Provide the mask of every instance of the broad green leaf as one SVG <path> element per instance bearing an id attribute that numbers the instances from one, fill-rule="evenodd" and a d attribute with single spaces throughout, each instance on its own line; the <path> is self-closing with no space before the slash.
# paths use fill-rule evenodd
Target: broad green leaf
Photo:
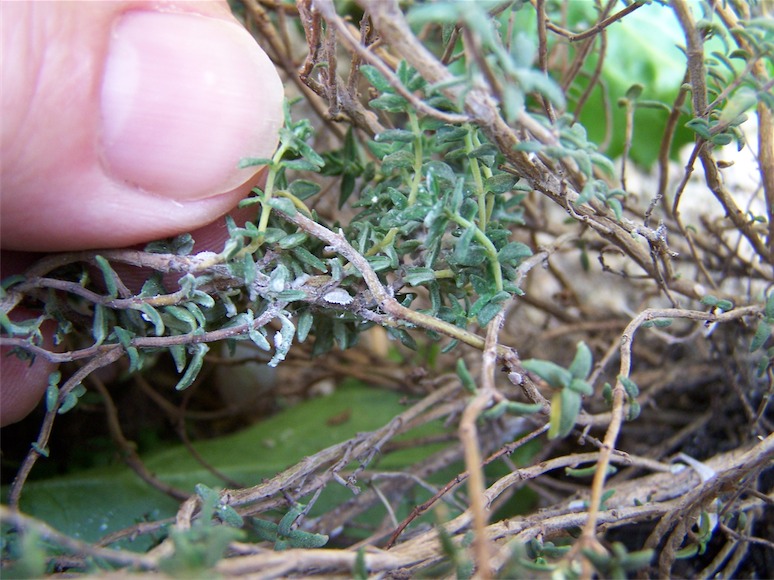
<path id="1" fill-rule="evenodd" d="M 311 400 L 264 420 L 241 432 L 213 440 L 195 443 L 196 449 L 208 463 L 244 485 L 258 484 L 306 457 L 360 433 L 380 428 L 405 409 L 400 393 L 370 388 L 354 381 L 338 388 L 332 395 Z M 23 511 L 48 523 L 60 531 L 90 542 L 146 518 L 173 517 L 179 504 L 141 481 L 134 472 L 121 463 L 69 475 L 26 483 L 21 503 Z M 164 482 L 194 493 L 195 484 L 203 484 L 216 489 L 225 486 L 189 454 L 182 444 L 143 458 L 147 468 Z M 431 448 L 411 448 L 380 458 L 380 470 L 398 470 L 440 448 L 436 446 Z M 122 542 L 122 547 L 140 550 L 149 548 L 146 538 L 133 543 L 130 539 Z M 421 433 L 438 432 L 443 427 L 439 424 L 424 427 Z M 346 421 L 329 421 L 344 414 L 348 417 Z"/>
<path id="2" fill-rule="evenodd" d="M 602 79 L 606 100 L 598 85 L 593 91 L 580 117 L 580 122 L 588 129 L 590 141 L 598 144 L 604 141 L 606 131 L 604 109 L 606 102 L 615 103 L 637 82 L 644 87 L 640 100 L 646 99 L 671 105 L 681 85 L 685 71 L 685 57 L 678 47 L 685 44 L 685 38 L 672 9 L 653 2 L 628 15 L 607 30 L 607 49 L 602 71 Z M 651 109 L 638 109 L 634 116 L 634 136 L 630 155 L 635 162 L 646 167 L 651 166 L 657 159 L 667 116 L 663 111 Z M 612 107 L 612 140 L 605 154 L 613 160 L 622 154 L 624 146 L 625 109 Z M 593 2 L 571 2 L 567 5 L 570 25 L 580 21 L 593 22 L 598 18 Z M 692 139 L 691 133 L 681 127 L 677 130 L 673 152 Z M 590 74 L 597 63 L 596 56 L 586 60 L 586 71 Z M 578 88 L 585 87 L 585 80 L 578 81 Z"/>

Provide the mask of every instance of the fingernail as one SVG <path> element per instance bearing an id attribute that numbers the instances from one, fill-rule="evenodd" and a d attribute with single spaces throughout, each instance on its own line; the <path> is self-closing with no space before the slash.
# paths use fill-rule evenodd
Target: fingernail
<path id="1" fill-rule="evenodd" d="M 182 200 L 202 199 L 233 190 L 254 175 L 255 169 L 238 169 L 239 160 L 246 157 L 269 157 L 275 148 L 281 120 L 282 87 L 274 66 L 252 37 L 238 24 L 188 13 L 126 12 L 115 25 L 111 35 L 101 91 L 101 153 L 106 172 L 114 179 L 146 191 Z"/>

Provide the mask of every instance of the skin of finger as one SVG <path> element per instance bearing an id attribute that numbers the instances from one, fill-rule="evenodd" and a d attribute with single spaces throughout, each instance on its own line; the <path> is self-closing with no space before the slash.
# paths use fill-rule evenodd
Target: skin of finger
<path id="1" fill-rule="evenodd" d="M 48 375 L 56 369 L 56 365 L 37 356 L 33 361 L 23 360 L 14 355 L 10 348 L 0 347 L 0 427 L 19 421 L 35 408 L 46 390 Z M 0 260 L 0 269 L 3 278 L 22 272 L 42 255 L 28 253 L 3 251 Z M 43 347 L 49 350 L 61 350 L 54 343 L 53 338 L 55 327 L 54 321 L 44 321 L 40 328 L 44 338 Z M 38 317 L 39 313 L 24 308 L 17 308 L 8 316 L 15 321 Z"/>
<path id="2" fill-rule="evenodd" d="M 0 427 L 20 421 L 32 411 L 45 393 L 48 377 L 58 366 L 38 356 L 33 362 L 23 360 L 13 355 L 10 348 L 0 347 Z M 193 252 L 211 251 L 220 252 L 229 236 L 225 219 L 218 219 L 191 233 L 195 243 Z M 41 253 L 2 251 L 0 259 L 0 277 L 4 278 L 17 273 L 22 273 L 43 255 Z M 126 287 L 138 292 L 150 273 L 148 269 L 134 268 L 121 264 L 115 264 L 114 268 Z M 44 337 L 43 347 L 48 350 L 59 351 L 63 350 L 63 345 L 54 345 L 53 336 L 56 328 L 53 321 L 45 321 L 41 327 L 41 331 Z M 229 214 L 238 226 L 243 226 L 247 221 L 255 219 L 255 207 L 234 210 Z M 12 318 L 19 320 L 36 317 L 41 313 L 26 309 L 17 309 L 12 314 Z M 176 289 L 179 275 L 169 274 L 164 277 L 164 284 L 171 289 Z M 94 279 L 98 281 L 98 273 L 94 272 Z M 262 180 L 266 176 L 260 174 Z"/>
<path id="3" fill-rule="evenodd" d="M 79 204 L 78 192 L 68 192 L 66 182 L 62 185 L 61 196 L 71 193 L 69 206 L 78 211 L 70 212 L 20 197 L 16 206 L 3 204 L 3 214 L 25 225 L 25 232 L 3 247 L 19 247 L 30 250 L 61 250 L 108 246 L 122 246 L 172 235 L 200 226 L 225 213 L 244 197 L 261 177 L 257 175 L 243 186 L 214 198 L 186 203 L 184 208 L 144 198 L 140 193 L 126 200 L 125 207 L 113 207 L 115 211 L 130 210 L 136 217 L 133 222 L 143 224 L 140 231 L 122 229 L 104 219 L 103 208 L 86 208 Z M 66 175 L 68 169 L 83 167 L 90 160 L 79 157 L 77 145 L 93 120 L 64 115 L 45 119 L 34 116 L 35 106 L 23 107 L 18 101 L 34 101 L 42 97 L 36 91 L 35 78 L 20 83 L 24 91 L 3 91 L 3 110 L 25 110 L 25 115 L 5 116 L 0 128 L 0 154 L 6 167 L 13 162 L 22 164 L 24 156 L 33 156 L 40 162 L 26 165 L 42 175 Z M 45 391 L 48 376 L 56 367 L 38 357 L 33 365 L 9 355 L 9 348 L 0 351 L 0 425 L 18 421 L 33 409 Z M 28 40 L 25 58 L 47 60 L 49 66 L 62 66 L 62 55 L 47 55 L 45 48 L 50 34 L 66 34 L 70 7 L 65 3 L 12 3 L 21 11 L 11 20 L 9 4 L 4 5 L 5 22 L 14 21 L 13 29 L 3 28 L 3 48 L 14 44 L 13 34 L 21 30 L 25 20 L 34 17 L 33 10 L 62 11 L 46 23 L 59 22 L 54 30 L 38 29 L 36 38 Z M 89 25 L 98 30 L 104 27 L 122 11 L 138 8 L 189 12 L 234 21 L 225 2 L 182 2 L 172 5 L 161 2 L 98 2 L 81 5 L 91 11 Z M 69 73 L 84 80 L 84 86 L 95 91 L 91 56 L 104 49 L 105 38 L 82 32 L 75 36 L 81 44 L 74 46 L 72 55 L 77 55 L 83 64 Z M 72 142 L 64 149 L 60 143 L 51 144 L 25 137 L 36 134 L 34 123 L 59 123 L 72 132 Z M 204 227 L 194 235 L 211 241 L 198 245 L 197 249 L 217 248 L 224 238 L 222 225 Z M 10 253 L 4 250 L 0 263 L 3 277 L 12 273 Z M 20 65 L 22 59 L 4 58 L 3 79 L 11 67 Z M 96 191 L 106 184 L 94 173 L 87 188 Z M 47 337 L 53 336 L 54 325 L 47 321 L 42 329 Z M 126 195 L 127 191 L 111 189 L 106 194 Z M 16 262 L 29 264 L 33 259 L 29 254 Z M 6 193 L 9 189 L 7 180 L 1 189 Z M 21 317 L 35 313 L 16 311 Z M 50 228 L 67 222 L 67 228 Z M 52 342 L 47 338 L 46 348 L 53 348 Z M 34 72 L 35 66 L 24 69 Z"/>
<path id="4" fill-rule="evenodd" d="M 107 176 L 100 165 L 95 145 L 97 116 L 82 102 L 98 103 L 103 62 L 111 24 L 124 12 L 136 9 L 196 13 L 234 22 L 226 3 L 194 2 L 91 2 L 74 5 L 70 2 L 52 3 L 19 2 L 4 4 L 2 84 L 21 88 L 3 91 L 2 111 L 24 111 L 17 115 L 4 115 L 0 138 L 0 155 L 3 159 L 2 187 L 0 191 L 0 244 L 3 248 L 42 251 L 126 246 L 200 227 L 229 211 L 252 187 L 254 177 L 240 187 L 203 199 L 179 201 L 151 194 L 115 181 Z M 56 75 L 45 74 L 50 67 L 66 71 L 67 82 L 59 84 L 46 79 L 56 79 Z M 51 101 L 72 103 L 72 108 L 51 116 Z M 26 26 L 34 30 L 25 43 L 14 37 Z M 25 58 L 8 58 L 19 46 L 25 44 Z M 267 137 L 267 157 L 276 145 L 276 136 Z M 67 135 L 66 143 L 51 139 L 51 135 Z M 59 50 L 50 47 L 64 44 L 65 39 L 68 50 Z M 89 11 L 88 18 L 74 15 L 80 11 Z M 54 11 L 43 19 L 37 11 Z M 57 37 L 65 37 L 62 43 L 56 43 Z"/>

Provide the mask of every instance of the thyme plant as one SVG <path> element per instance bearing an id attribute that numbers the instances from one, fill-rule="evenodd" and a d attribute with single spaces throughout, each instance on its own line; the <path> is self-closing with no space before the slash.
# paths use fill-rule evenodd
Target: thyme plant
<path id="1" fill-rule="evenodd" d="M 772 30 L 765 3 L 648 1 L 570 3 L 536 0 L 419 3 L 245 0 L 234 5 L 285 74 L 298 97 L 287 100 L 278 149 L 271 159 L 243 159 L 242 166 L 266 166 L 266 183 L 239 204 L 255 211 L 243 226 L 227 218 L 229 238 L 220 252 L 194 252 L 190 234 L 151 243 L 143 250 L 111 250 L 46 256 L 24 275 L 3 280 L 0 343 L 16 356 L 71 364 L 49 378 L 43 424 L 6 498 L 3 560 L 26 569 L 88 570 L 92 563 L 174 572 L 213 570 L 221 574 L 451 573 L 622 577 L 636 570 L 664 577 L 685 572 L 680 559 L 694 557 L 695 572 L 734 574 L 744 559 L 702 560 L 713 534 L 731 551 L 765 540 L 754 535 L 769 490 L 758 476 L 774 453 L 769 405 L 772 378 L 774 165 Z M 332 373 L 383 379 L 412 398 L 411 404 L 385 425 L 321 450 L 266 481 L 218 492 L 206 486 L 177 491 L 134 462 L 144 480 L 183 501 L 176 519 L 114 533 L 105 543 L 137 534 L 160 533 L 155 549 L 133 556 L 68 538 L 22 512 L 25 481 L 37 459 L 47 456 L 56 416 L 76 411 L 98 369 L 124 361 L 124 376 L 147 382 L 166 361 L 176 369 L 175 391 L 207 386 L 207 367 L 222 363 L 216 343 L 235 353 L 240 343 L 264 352 L 268 367 L 343 360 Z M 616 87 L 606 46 L 617 29 L 645 10 L 673 19 L 681 39 L 683 81 L 664 96 L 643 77 Z M 703 387 L 719 389 L 718 400 L 745 419 L 731 455 L 727 442 L 712 441 L 701 457 L 713 474 L 669 464 L 685 436 L 670 425 L 672 440 L 659 436 L 659 407 L 687 413 L 685 397 L 718 412 L 700 393 Z M 730 145 L 756 150 L 757 206 L 729 189 L 723 180 L 735 167 L 716 158 L 719 148 Z M 702 188 L 710 193 L 722 216 L 690 224 L 683 217 L 694 169 L 702 166 Z M 390 356 L 359 370 L 347 353 L 374 327 L 392 339 Z M 406 435 L 445 445 L 389 472 L 381 469 Z M 636 161 L 649 158 L 656 180 L 638 190 Z M 526 480 L 539 492 L 526 509 L 513 508 Z M 55 322 L 57 351 L 45 348 L 42 323 Z M 125 282 L 127 267 L 148 273 L 140 289 Z M 29 547 L 33 533 L 71 555 Z M 15 308 L 37 305 L 40 315 L 22 321 L 11 316 Z M 332 486 L 348 491 L 345 501 L 319 500 Z M 683 427 L 700 438 L 711 432 L 707 420 Z M 351 522 L 382 507 L 363 533 Z M 446 425 L 431 436 L 414 430 L 439 419 Z M 691 149 L 681 171 L 674 168 L 681 144 Z M 278 560 L 271 548 L 295 550 L 293 559 Z M 636 543 L 620 534 L 636 528 L 647 540 Z M 757 117 L 756 145 L 744 130 Z M 640 138 L 656 125 L 660 142 Z M 622 294 L 623 307 L 607 300 L 607 294 Z M 508 459 L 517 450 L 525 451 L 519 465 Z M 109 408 L 110 390 L 96 386 Z M 419 518 L 432 507 L 435 521 Z M 440 480 L 450 465 L 456 475 Z"/>

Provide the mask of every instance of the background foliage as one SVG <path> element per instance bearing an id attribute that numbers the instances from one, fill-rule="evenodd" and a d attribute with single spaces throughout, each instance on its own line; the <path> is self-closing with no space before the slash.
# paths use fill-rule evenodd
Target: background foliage
<path id="1" fill-rule="evenodd" d="M 419 3 L 245 0 L 232 5 L 286 77 L 288 100 L 279 148 L 271 159 L 244 159 L 243 165 L 265 165 L 266 181 L 240 204 L 255 211 L 252 222 L 228 221 L 229 239 L 220 253 L 198 251 L 190 235 L 151 243 L 142 251 L 116 250 L 47 256 L 22 276 L 3 281 L 0 342 L 15 355 L 60 361 L 39 414 L 3 432 L 2 574 L 101 573 L 121 567 L 139 573 L 285 576 L 299 574 L 502 576 L 764 576 L 773 569 L 771 540 L 772 376 L 774 162 L 772 28 L 765 3 L 483 1 Z M 61 351 L 46 351 L 40 327 L 53 319 Z M 39 308 L 40 316 L 17 322 L 11 313 L 20 306 Z M 137 268 L 143 268 L 145 283 L 132 288 Z"/>

